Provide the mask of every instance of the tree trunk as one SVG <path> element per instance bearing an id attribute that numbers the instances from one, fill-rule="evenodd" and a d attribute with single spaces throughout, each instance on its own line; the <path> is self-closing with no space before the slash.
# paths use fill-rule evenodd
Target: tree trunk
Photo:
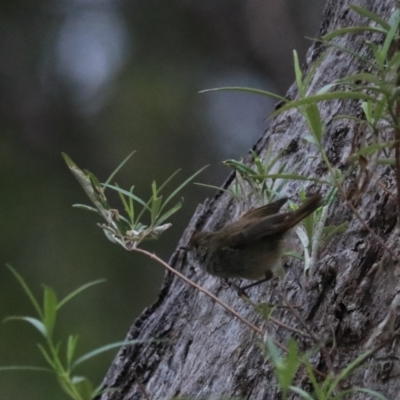
<path id="1" fill-rule="evenodd" d="M 199 398 L 241 397 L 248 399 L 281 399 L 271 365 L 266 361 L 258 345 L 263 338 L 206 296 L 168 273 L 157 302 L 146 310 L 130 329 L 127 339 L 164 339 L 121 349 L 105 378 L 104 387 L 116 389 L 102 395 L 100 399 L 142 399 L 144 388 L 151 399 L 169 399 L 176 396 Z M 293 304 L 301 305 L 299 312 L 311 331 L 323 342 L 335 340 L 330 349 L 334 369 L 340 371 L 359 355 L 366 351 L 365 345 L 379 324 L 396 304 L 396 271 L 389 273 L 389 266 L 377 274 L 376 264 L 384 258 L 384 251 L 346 206 L 344 200 L 339 197 L 330 209 L 327 225 L 335 225 L 348 221 L 350 226 L 345 233 L 337 236 L 320 252 L 312 276 L 304 276 L 301 262 L 289 258 L 285 277 L 274 277 L 271 281 L 251 289 L 247 293 L 254 302 L 282 303 L 281 293 Z M 273 120 L 270 127 L 253 148 L 262 158 L 268 145 L 272 145 L 276 155 L 279 150 L 284 149 L 280 163 L 287 162 L 286 172 L 297 168 L 296 173 L 312 177 L 321 177 L 328 172 L 315 146 L 303 140 L 308 133 L 302 116 L 296 110 L 283 113 Z M 312 343 L 288 330 L 266 321 L 230 287 L 221 280 L 211 276 L 189 264 L 184 251 L 179 250 L 171 257 L 170 265 L 223 300 L 258 327 L 265 329 L 277 341 L 286 345 L 290 336 L 306 348 Z M 336 167 L 343 167 L 349 154 L 356 127 L 353 121 L 333 118 L 343 114 L 361 116 L 360 101 L 328 101 L 319 105 L 326 127 L 323 144 L 331 163 Z M 400 399 L 400 380 L 389 378 L 399 374 L 399 350 L 393 346 L 379 350 L 349 379 L 348 384 L 374 389 L 393 399 Z M 396 203 L 374 182 L 365 192 L 356 206 L 368 225 L 392 248 L 398 239 Z M 389 0 L 328 0 L 322 22 L 320 36 L 340 27 L 365 24 L 367 20 L 348 9 L 350 4 L 355 4 L 377 13 L 387 21 L 395 3 Z M 227 194 L 220 192 L 215 198 L 199 206 L 180 242 L 180 246 L 185 246 L 195 230 L 214 230 L 239 217 L 239 204 Z M 311 93 L 336 79 L 364 68 L 355 56 L 331 47 L 317 68 L 310 87 Z M 349 34 L 336 39 L 335 43 L 368 58 L 364 42 L 372 37 L 365 34 Z M 314 43 L 309 50 L 303 72 L 309 71 L 313 64 L 327 48 L 324 44 Z M 272 315 L 284 323 L 301 330 L 305 329 L 288 309 L 278 309 Z M 285 195 L 298 202 L 297 194 L 305 182 L 292 181 L 285 188 Z M 395 189 L 393 172 L 383 167 L 376 172 L 389 188 Z M 312 366 L 324 372 L 329 370 L 321 353 L 316 353 L 312 359 Z M 295 99 L 298 90 L 293 85 L 288 92 L 288 98 Z M 316 192 L 319 185 L 306 183 L 307 192 Z M 223 186 L 228 189 L 235 178 L 233 173 Z M 353 398 L 366 399 L 367 395 L 361 394 Z M 303 386 L 299 375 L 298 385 Z"/>

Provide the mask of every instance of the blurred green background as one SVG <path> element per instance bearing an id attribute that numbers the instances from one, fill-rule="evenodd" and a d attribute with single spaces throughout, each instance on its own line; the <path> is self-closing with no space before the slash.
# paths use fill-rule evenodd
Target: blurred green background
<path id="1" fill-rule="evenodd" d="M 88 203 L 84 193 L 64 163 L 60 152 L 66 152 L 80 167 L 89 169 L 103 181 L 133 149 L 135 154 L 116 179 L 124 188 L 134 184 L 138 195 L 148 197 L 153 178 L 160 183 L 179 167 L 183 169 L 175 182 L 180 182 L 206 164 L 211 165 L 196 181 L 220 186 L 229 172 L 219 165 L 224 159 L 244 156 L 267 126 L 266 118 L 274 103 L 260 96 L 229 92 L 198 94 L 201 89 L 226 86 L 250 86 L 284 94 L 293 80 L 292 50 L 296 49 L 303 58 L 309 43 L 304 36 L 316 36 L 324 4 L 323 0 L 269 0 L 259 1 L 227 0 L 120 1 L 102 0 L 13 0 L 0 3 L 0 130 L 1 134 L 0 163 L 1 188 L 0 197 L 1 232 L 0 249 L 0 320 L 9 315 L 33 315 L 33 310 L 18 284 L 4 265 L 9 262 L 23 275 L 37 295 L 41 295 L 43 284 L 53 286 L 61 297 L 86 282 L 106 277 L 107 283 L 88 290 L 62 310 L 57 336 L 64 339 L 70 334 L 80 334 L 78 350 L 82 353 L 110 342 L 123 340 L 130 326 L 146 305 L 151 304 L 156 298 L 164 272 L 161 267 L 143 257 L 129 254 L 107 241 L 96 224 L 100 220 L 93 214 L 71 208 L 73 203 Z M 44 365 L 36 344 L 41 338 L 33 328 L 20 322 L 0 323 L 0 365 Z M 40 373 L 2 372 L 0 376 L 0 399 L 64 399 L 52 377 Z M 183 209 L 172 218 L 173 227 L 156 243 L 147 246 L 165 259 L 169 258 L 197 203 L 214 194 L 212 190 L 191 185 L 183 191 L 185 202 Z M 110 352 L 84 365 L 81 372 L 99 384 L 116 352 Z"/>

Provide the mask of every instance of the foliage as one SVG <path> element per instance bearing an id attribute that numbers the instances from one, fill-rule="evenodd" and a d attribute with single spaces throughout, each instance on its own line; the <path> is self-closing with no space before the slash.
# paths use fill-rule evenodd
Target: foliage
<path id="1" fill-rule="evenodd" d="M 80 365 L 86 361 L 104 352 L 123 346 L 128 346 L 143 342 L 139 340 L 122 341 L 103 346 L 79 357 L 75 356 L 78 339 L 78 335 L 71 335 L 64 341 L 54 339 L 54 332 L 59 311 L 68 302 L 85 290 L 104 281 L 103 279 L 93 281 L 81 286 L 70 293 L 60 301 L 57 298 L 56 292 L 51 287 L 45 286 L 44 289 L 42 306 L 40 306 L 40 302 L 36 299 L 28 285 L 19 273 L 12 266 L 6 265 L 13 274 L 28 297 L 37 314 L 37 317 L 25 316 L 12 316 L 5 318 L 4 322 L 11 321 L 21 321 L 26 322 L 32 326 L 43 336 L 44 342 L 37 345 L 42 355 L 48 366 L 0 366 L 0 371 L 30 371 L 51 373 L 55 375 L 62 390 L 73 400 L 89 400 L 94 398 L 101 393 L 100 388 L 95 388 L 89 379 L 80 375 L 75 375 L 74 371 Z"/>
<path id="2" fill-rule="evenodd" d="M 353 371 L 364 362 L 366 358 L 370 356 L 372 352 L 366 352 L 353 361 L 339 373 L 335 375 L 330 373 L 321 380 L 316 374 L 309 361 L 310 354 L 300 354 L 298 346 L 294 340 L 290 340 L 287 348 L 288 352 L 285 358 L 282 357 L 279 350 L 269 337 L 264 341 L 265 353 L 269 355 L 269 358 L 273 365 L 274 371 L 283 400 L 287 399 L 290 392 L 296 393 L 302 398 L 306 400 L 338 400 L 343 398 L 348 395 L 359 392 L 366 393 L 380 400 L 388 400 L 385 396 L 375 391 L 369 389 L 354 387 L 350 389 L 341 390 L 341 384 L 344 379 L 348 379 Z M 299 369 L 303 364 L 308 380 L 311 384 L 312 388 L 312 394 L 308 389 L 307 391 L 294 384 L 295 377 Z"/>
<path id="3" fill-rule="evenodd" d="M 182 189 L 207 167 L 204 167 L 191 176 L 176 188 L 164 199 L 162 192 L 179 171 L 174 172 L 165 182 L 158 186 L 154 180 L 151 186 L 151 197 L 146 201 L 137 196 L 133 193 L 134 185 L 128 190 L 120 188 L 117 183 L 114 186 L 109 183 L 126 162 L 130 159 L 134 152 L 132 152 L 116 169 L 107 180 L 105 183 L 101 184 L 95 175 L 87 170 L 83 171 L 72 161 L 70 157 L 63 153 L 63 156 L 69 168 L 84 190 L 96 208 L 85 205 L 77 204 L 76 207 L 95 212 L 102 216 L 106 223 L 99 224 L 106 236 L 111 242 L 120 244 L 124 248 L 128 250 L 138 245 L 141 241 L 151 239 L 157 239 L 171 224 L 165 222 L 182 207 L 183 197 L 179 200 L 171 207 L 167 207 Z M 105 193 L 107 187 L 118 193 L 126 215 L 125 217 L 118 209 L 114 209 L 109 206 Z M 150 222 L 146 225 L 143 221 L 145 214 L 149 215 Z M 141 210 L 137 212 L 136 205 L 141 206 Z"/>

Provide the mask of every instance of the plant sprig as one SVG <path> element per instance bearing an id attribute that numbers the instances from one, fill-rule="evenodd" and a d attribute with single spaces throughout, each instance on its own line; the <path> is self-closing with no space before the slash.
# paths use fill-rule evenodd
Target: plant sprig
<path id="1" fill-rule="evenodd" d="M 0 366 L 0 372 L 9 371 L 30 371 L 51 373 L 56 376 L 58 382 L 62 390 L 73 400 L 91 400 L 103 392 L 100 387 L 95 388 L 90 380 L 83 376 L 75 374 L 75 370 L 79 365 L 96 356 L 110 350 L 124 346 L 129 346 L 144 342 L 141 340 L 131 340 L 112 343 L 98 348 L 76 358 L 76 351 L 78 339 L 78 335 L 69 335 L 66 341 L 55 340 L 54 336 L 54 332 L 59 311 L 68 302 L 87 289 L 98 284 L 105 282 L 104 279 L 93 281 L 79 287 L 70 293 L 61 300 L 58 300 L 56 293 L 51 287 L 45 286 L 43 292 L 43 301 L 42 306 L 18 271 L 10 265 L 6 266 L 12 273 L 17 280 L 36 311 L 37 317 L 27 316 L 11 316 L 4 319 L 4 322 L 15 321 L 20 321 L 28 323 L 36 329 L 44 339 L 44 343 L 38 343 L 38 347 L 42 355 L 48 366 L 24 366 L 22 365 Z"/>
<path id="2" fill-rule="evenodd" d="M 111 242 L 120 244 L 124 248 L 128 250 L 136 246 L 144 240 L 156 239 L 172 225 L 166 221 L 182 207 L 183 198 L 179 199 L 173 206 L 169 206 L 185 186 L 204 170 L 207 166 L 202 168 L 188 178 L 164 198 L 164 189 L 178 173 L 180 169 L 176 171 L 159 186 L 154 180 L 151 185 L 151 197 L 146 201 L 134 194 L 134 185 L 128 190 L 122 189 L 117 183 L 113 185 L 109 183 L 133 154 L 133 151 L 116 169 L 103 185 L 91 172 L 82 170 L 74 163 L 70 157 L 63 153 L 64 158 L 68 166 L 96 208 L 90 206 L 78 204 L 74 206 L 96 212 L 102 216 L 106 223 L 99 224 L 106 236 Z M 117 209 L 111 208 L 104 193 L 107 188 L 117 192 L 121 201 L 125 215 Z M 144 217 L 148 215 L 149 222 L 144 223 Z M 139 205 L 140 210 L 136 211 Z"/>

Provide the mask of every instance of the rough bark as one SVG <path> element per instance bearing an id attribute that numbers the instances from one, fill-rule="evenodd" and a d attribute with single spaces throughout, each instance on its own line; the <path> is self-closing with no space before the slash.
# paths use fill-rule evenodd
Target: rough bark
<path id="1" fill-rule="evenodd" d="M 261 339 L 246 326 L 208 298 L 167 273 L 158 301 L 143 313 L 130 330 L 127 339 L 141 339 L 160 338 L 165 340 L 121 349 L 104 380 L 104 386 L 118 389 L 102 395 L 101 399 L 140 399 L 145 398 L 137 382 L 144 386 L 151 399 L 169 399 L 175 396 L 204 398 L 240 397 L 250 399 L 280 399 L 271 367 L 262 355 L 257 341 Z M 248 293 L 253 301 L 281 303 L 280 292 L 293 303 L 302 305 L 300 312 L 310 329 L 324 341 L 334 336 L 336 343 L 331 350 L 334 369 L 340 370 L 365 350 L 365 343 L 379 323 L 385 318 L 395 298 L 398 273 L 385 263 L 379 274 L 373 267 L 384 257 L 383 249 L 338 198 L 330 212 L 327 224 L 331 225 L 349 221 L 347 233 L 338 236 L 321 251 L 313 275 L 307 278 L 303 276 L 301 263 L 289 259 L 286 275 L 252 289 Z M 285 149 L 281 162 L 288 162 L 288 171 L 300 162 L 297 172 L 304 175 L 320 177 L 328 173 L 314 146 L 301 139 L 307 133 L 303 118 L 294 110 L 274 118 L 270 127 L 253 148 L 262 156 L 268 144 L 272 143 L 275 150 Z M 188 264 L 183 251 L 177 251 L 170 260 L 170 265 L 215 294 L 256 325 L 265 329 L 281 343 L 286 343 L 292 333 L 265 321 L 230 288 L 219 279 L 210 276 Z M 334 167 L 343 167 L 349 154 L 355 127 L 351 121 L 332 119 L 340 114 L 361 115 L 358 101 L 331 101 L 319 105 L 326 124 L 324 146 Z M 379 390 L 390 399 L 400 398 L 400 380 L 392 378 L 399 374 L 398 349 L 394 346 L 383 349 L 369 359 L 347 383 Z M 391 246 L 398 242 L 396 203 L 375 183 L 370 186 L 356 206 L 371 228 Z M 227 194 L 219 193 L 215 198 L 200 205 L 179 243 L 185 246 L 195 229 L 213 230 L 238 217 L 240 206 Z M 349 10 L 349 4 L 357 4 L 379 14 L 386 21 L 395 4 L 388 0 L 366 0 L 362 1 L 330 0 L 326 6 L 320 31 L 321 35 L 339 27 L 364 24 L 365 20 Z M 332 48 L 327 53 L 314 76 L 311 87 L 312 92 L 333 80 L 364 68 L 356 57 Z M 367 56 L 363 42 L 370 37 L 359 35 L 348 35 L 337 40 L 337 44 Z M 304 70 L 308 70 L 327 47 L 316 42 L 309 50 Z M 289 310 L 279 310 L 273 315 L 288 325 L 303 329 Z M 376 172 L 389 188 L 395 191 L 394 176 L 387 167 Z M 300 186 L 299 182 L 291 182 L 286 188 L 286 195 L 295 201 Z M 318 352 L 313 358 L 313 365 L 323 371 L 327 370 L 323 357 Z M 295 98 L 297 93 L 294 85 L 288 92 L 288 98 Z M 233 174 L 224 185 L 227 189 L 234 178 Z M 300 337 L 295 337 L 303 345 L 311 344 Z M 307 190 L 316 191 L 317 185 L 308 185 Z M 352 397 L 362 399 L 369 398 L 363 394 Z"/>

